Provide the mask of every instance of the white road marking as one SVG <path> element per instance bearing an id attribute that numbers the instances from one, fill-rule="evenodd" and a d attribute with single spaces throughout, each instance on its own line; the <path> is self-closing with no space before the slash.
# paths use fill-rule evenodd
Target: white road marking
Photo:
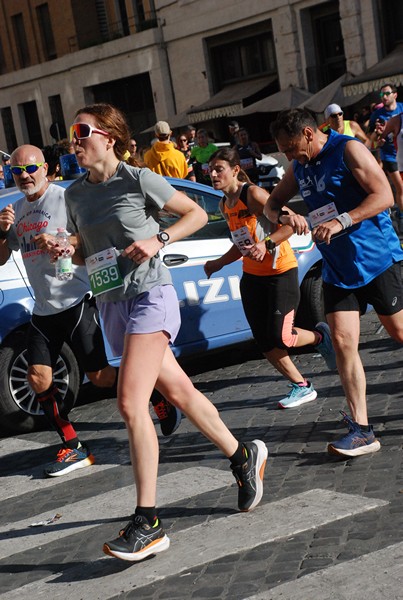
<path id="1" fill-rule="evenodd" d="M 373 552 L 341 564 L 320 570 L 245 599 L 243 600 L 293 600 L 297 598 L 301 600 L 369 600 L 403 600 L 403 543 L 401 542 L 378 551 Z"/>
<path id="2" fill-rule="evenodd" d="M 30 493 L 52 487 L 61 483 L 65 483 L 67 479 L 73 480 L 110 469 L 120 465 L 107 462 L 110 454 L 107 449 L 95 452 L 96 463 L 87 469 L 74 471 L 66 476 L 54 478 L 49 478 L 44 475 L 44 468 L 47 463 L 35 465 L 25 471 L 21 471 L 1 478 L 0 495 L 0 501 L 19 496 L 23 493 Z M 0 457 L 10 456 L 10 460 L 12 460 L 12 455 L 21 452 L 31 452 L 48 446 L 48 445 L 35 442 L 22 440 L 18 438 L 12 438 L 0 441 Z M 56 455 L 52 457 L 49 453 L 48 463 L 56 459 Z M 129 459 L 129 451 L 127 448 L 127 456 L 124 460 Z"/>
<path id="3" fill-rule="evenodd" d="M 93 600 L 105 600 L 119 594 L 146 586 L 170 576 L 184 573 L 189 570 L 232 554 L 237 553 L 342 519 L 387 505 L 386 501 L 354 495 L 342 494 L 326 490 L 316 489 L 281 500 L 263 505 L 250 513 L 240 513 L 217 519 L 177 532 L 170 533 L 171 547 L 167 552 L 159 554 L 156 558 L 125 569 L 111 568 L 107 561 L 118 561 L 109 557 L 93 557 L 92 562 L 81 565 L 3 594 L 2 600 L 48 597 L 64 599 L 71 594 L 72 584 L 79 582 L 81 597 L 89 596 Z M 188 494 L 194 494 L 202 480 L 194 478 L 197 488 L 188 484 Z M 366 592 L 372 597 L 370 586 L 366 586 Z M 307 598 L 312 599 L 311 593 Z"/>
<path id="4" fill-rule="evenodd" d="M 134 485 L 122 488 L 97 495 L 92 499 L 88 499 L 58 507 L 45 513 L 37 514 L 32 514 L 33 507 L 28 505 L 27 509 L 31 514 L 29 518 L 0 527 L 0 535 L 2 539 L 0 549 L 0 559 L 11 556 L 17 552 L 21 552 L 97 526 L 112 518 L 124 517 L 134 511 L 136 504 L 136 497 Z M 161 476 L 158 480 L 158 505 L 164 506 L 187 498 L 191 495 L 200 494 L 224 487 L 236 482 L 231 472 L 201 467 L 195 467 L 176 472 L 174 482 L 172 474 Z M 58 513 L 63 516 L 56 523 L 45 527 L 29 527 L 33 523 L 46 520 Z M 234 504 L 236 501 L 237 491 L 234 487 Z"/>

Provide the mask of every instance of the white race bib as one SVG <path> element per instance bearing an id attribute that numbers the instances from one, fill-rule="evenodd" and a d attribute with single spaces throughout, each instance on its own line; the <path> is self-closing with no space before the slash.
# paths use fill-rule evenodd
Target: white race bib
<path id="1" fill-rule="evenodd" d="M 238 248 L 243 255 L 247 255 L 250 249 L 255 243 L 247 227 L 243 225 L 243 227 L 231 232 L 231 235 L 233 242 Z"/>
<path id="2" fill-rule="evenodd" d="M 308 214 L 310 224 L 312 229 L 321 223 L 331 220 L 337 217 L 339 214 L 334 202 L 333 202 L 312 211 Z"/>
<path id="3" fill-rule="evenodd" d="M 94 295 L 95 296 L 123 286 L 123 280 L 117 262 L 117 253 L 116 249 L 112 247 L 89 256 L 85 259 L 86 267 L 90 282 L 91 289 Z"/>

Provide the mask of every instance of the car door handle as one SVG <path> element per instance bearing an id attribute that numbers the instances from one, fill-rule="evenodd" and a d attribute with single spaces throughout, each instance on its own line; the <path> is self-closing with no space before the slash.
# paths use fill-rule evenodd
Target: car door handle
<path id="1" fill-rule="evenodd" d="M 166 254 L 168 255 L 164 255 L 163 260 L 164 264 L 169 267 L 170 266 L 176 266 L 184 263 L 188 261 L 189 257 L 185 255 L 177 254 Z"/>

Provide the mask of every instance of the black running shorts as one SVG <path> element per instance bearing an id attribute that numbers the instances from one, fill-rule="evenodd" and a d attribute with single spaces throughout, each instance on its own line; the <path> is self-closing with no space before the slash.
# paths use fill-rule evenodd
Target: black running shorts
<path id="1" fill-rule="evenodd" d="M 368 284 L 359 288 L 349 289 L 341 288 L 327 283 L 323 283 L 325 314 L 334 312 L 347 311 L 358 311 L 363 315 L 366 311 L 369 303 L 373 306 L 377 314 L 384 316 L 388 316 L 398 313 L 403 307 L 403 291 L 401 271 L 401 267 L 400 262 L 394 264 L 388 269 L 382 273 Z"/>
<path id="2" fill-rule="evenodd" d="M 261 351 L 265 353 L 276 348 L 288 348 L 284 341 L 297 333 L 293 330 L 293 322 L 300 298 L 300 293 L 298 279 L 298 268 L 293 268 L 279 275 L 259 276 L 244 273 L 240 283 L 241 297 L 245 314 L 255 339 Z"/>
<path id="3" fill-rule="evenodd" d="M 28 332 L 27 349 L 28 365 L 39 364 L 54 367 L 64 342 L 70 345 L 78 361 L 80 368 L 85 372 L 92 372 L 101 370 L 108 365 L 101 328 L 99 322 L 98 312 L 94 298 L 88 295 L 78 304 L 71 308 L 57 314 L 48 316 L 41 316 L 33 315 Z"/>

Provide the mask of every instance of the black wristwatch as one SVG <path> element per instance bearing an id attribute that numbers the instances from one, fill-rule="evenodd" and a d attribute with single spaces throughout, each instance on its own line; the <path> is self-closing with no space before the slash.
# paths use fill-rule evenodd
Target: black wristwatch
<path id="1" fill-rule="evenodd" d="M 290 216 L 290 213 L 288 211 L 281 209 L 280 209 L 277 222 L 279 223 L 277 224 L 282 224 L 280 220 L 281 217 L 284 216 Z"/>
<path id="2" fill-rule="evenodd" d="M 269 237 L 271 236 L 266 236 L 264 239 L 265 245 L 267 250 L 270 252 L 276 248 L 276 243 Z"/>
<path id="3" fill-rule="evenodd" d="M 165 231 L 160 231 L 156 236 L 159 242 L 163 244 L 163 247 L 169 243 L 170 238 L 169 234 Z"/>

